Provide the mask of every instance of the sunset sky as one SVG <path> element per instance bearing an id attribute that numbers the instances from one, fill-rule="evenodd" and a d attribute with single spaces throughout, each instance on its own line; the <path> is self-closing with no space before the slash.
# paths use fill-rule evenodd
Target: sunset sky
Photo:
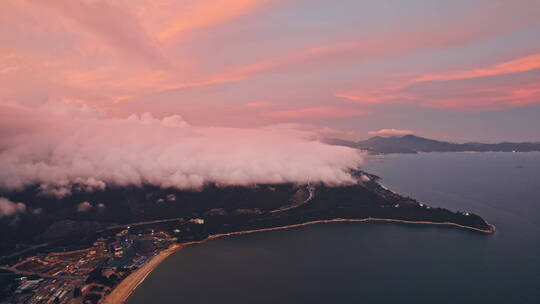
<path id="1" fill-rule="evenodd" d="M 115 0 L 2 0 L 0 4 L 0 104 L 33 107 L 52 103 L 85 104 L 114 119 L 147 112 L 158 118 L 180 114 L 189 124 L 197 126 L 260 128 L 268 126 L 295 126 L 332 137 L 363 139 L 381 129 L 409 130 L 420 135 L 456 141 L 477 140 L 540 141 L 540 0 L 413 0 L 373 1 L 351 0 Z"/>

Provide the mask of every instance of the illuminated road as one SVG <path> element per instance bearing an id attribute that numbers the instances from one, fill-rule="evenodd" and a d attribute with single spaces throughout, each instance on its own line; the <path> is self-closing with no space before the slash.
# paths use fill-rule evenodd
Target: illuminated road
<path id="1" fill-rule="evenodd" d="M 278 209 L 270 211 L 270 213 L 274 213 L 286 211 L 296 208 L 297 208 L 307 203 L 313 199 L 315 192 L 315 187 L 311 186 L 308 183 L 307 188 L 309 194 L 307 198 L 305 200 L 295 204 L 284 207 L 282 207 Z"/>
<path id="2" fill-rule="evenodd" d="M 150 221 L 133 223 L 120 225 L 116 225 L 110 226 L 105 229 L 104 229 L 97 232 L 102 232 L 110 230 L 125 228 L 136 226 L 141 226 L 153 224 L 169 222 L 179 221 L 184 218 L 174 218 L 172 219 L 167 219 Z"/>

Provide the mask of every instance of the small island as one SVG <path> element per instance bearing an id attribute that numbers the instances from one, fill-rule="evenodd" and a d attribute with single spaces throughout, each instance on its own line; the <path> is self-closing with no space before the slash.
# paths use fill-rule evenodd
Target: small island
<path id="1" fill-rule="evenodd" d="M 93 192 L 84 192 L 63 199 L 56 204 L 74 204 L 82 199 L 107 202 L 108 211 L 96 209 L 90 212 L 61 215 L 68 218 L 49 223 L 46 229 L 27 227 L 15 246 L 0 259 L 4 290 L 0 290 L 4 299 L 11 303 L 29 303 L 44 300 L 60 303 L 120 303 L 125 301 L 131 293 L 158 264 L 171 254 L 188 245 L 226 236 L 276 230 L 329 222 L 356 222 L 379 221 L 410 224 L 446 226 L 487 234 L 494 233 L 494 228 L 478 215 L 467 212 L 456 212 L 433 207 L 396 193 L 381 185 L 377 176 L 358 170 L 351 173 L 358 182 L 350 185 L 332 187 L 320 184 L 286 184 L 254 185 L 250 187 L 209 185 L 200 191 L 169 189 L 147 186 L 143 187 L 115 188 Z M 25 201 L 43 204 L 44 197 L 38 197 L 32 201 L 34 189 L 7 194 L 15 199 L 25 195 Z M 54 213 L 54 208 L 47 213 Z"/>

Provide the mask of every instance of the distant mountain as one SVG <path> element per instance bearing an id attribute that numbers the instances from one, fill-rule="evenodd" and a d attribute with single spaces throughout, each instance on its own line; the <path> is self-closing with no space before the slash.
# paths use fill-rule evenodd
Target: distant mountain
<path id="1" fill-rule="evenodd" d="M 375 136 L 363 141 L 355 142 L 338 139 L 332 139 L 326 140 L 329 144 L 352 147 L 370 151 L 374 153 L 407 153 L 430 152 L 486 152 L 490 151 L 505 152 L 521 152 L 540 151 L 540 143 L 526 142 L 516 143 L 506 142 L 491 144 L 486 143 L 470 142 L 461 144 L 435 140 L 412 135 L 407 135 L 403 136 L 397 136 L 387 137 Z"/>

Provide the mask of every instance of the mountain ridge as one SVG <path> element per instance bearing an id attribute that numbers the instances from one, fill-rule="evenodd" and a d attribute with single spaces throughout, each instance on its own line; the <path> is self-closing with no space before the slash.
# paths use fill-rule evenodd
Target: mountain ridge
<path id="1" fill-rule="evenodd" d="M 440 152 L 525 152 L 540 151 L 540 142 L 508 142 L 490 143 L 474 142 L 456 143 L 427 138 L 409 134 L 410 135 L 383 137 L 381 136 L 376 136 L 357 142 L 338 139 L 327 139 L 325 142 L 329 144 L 350 147 L 365 150 L 377 154 L 402 153 Z"/>

